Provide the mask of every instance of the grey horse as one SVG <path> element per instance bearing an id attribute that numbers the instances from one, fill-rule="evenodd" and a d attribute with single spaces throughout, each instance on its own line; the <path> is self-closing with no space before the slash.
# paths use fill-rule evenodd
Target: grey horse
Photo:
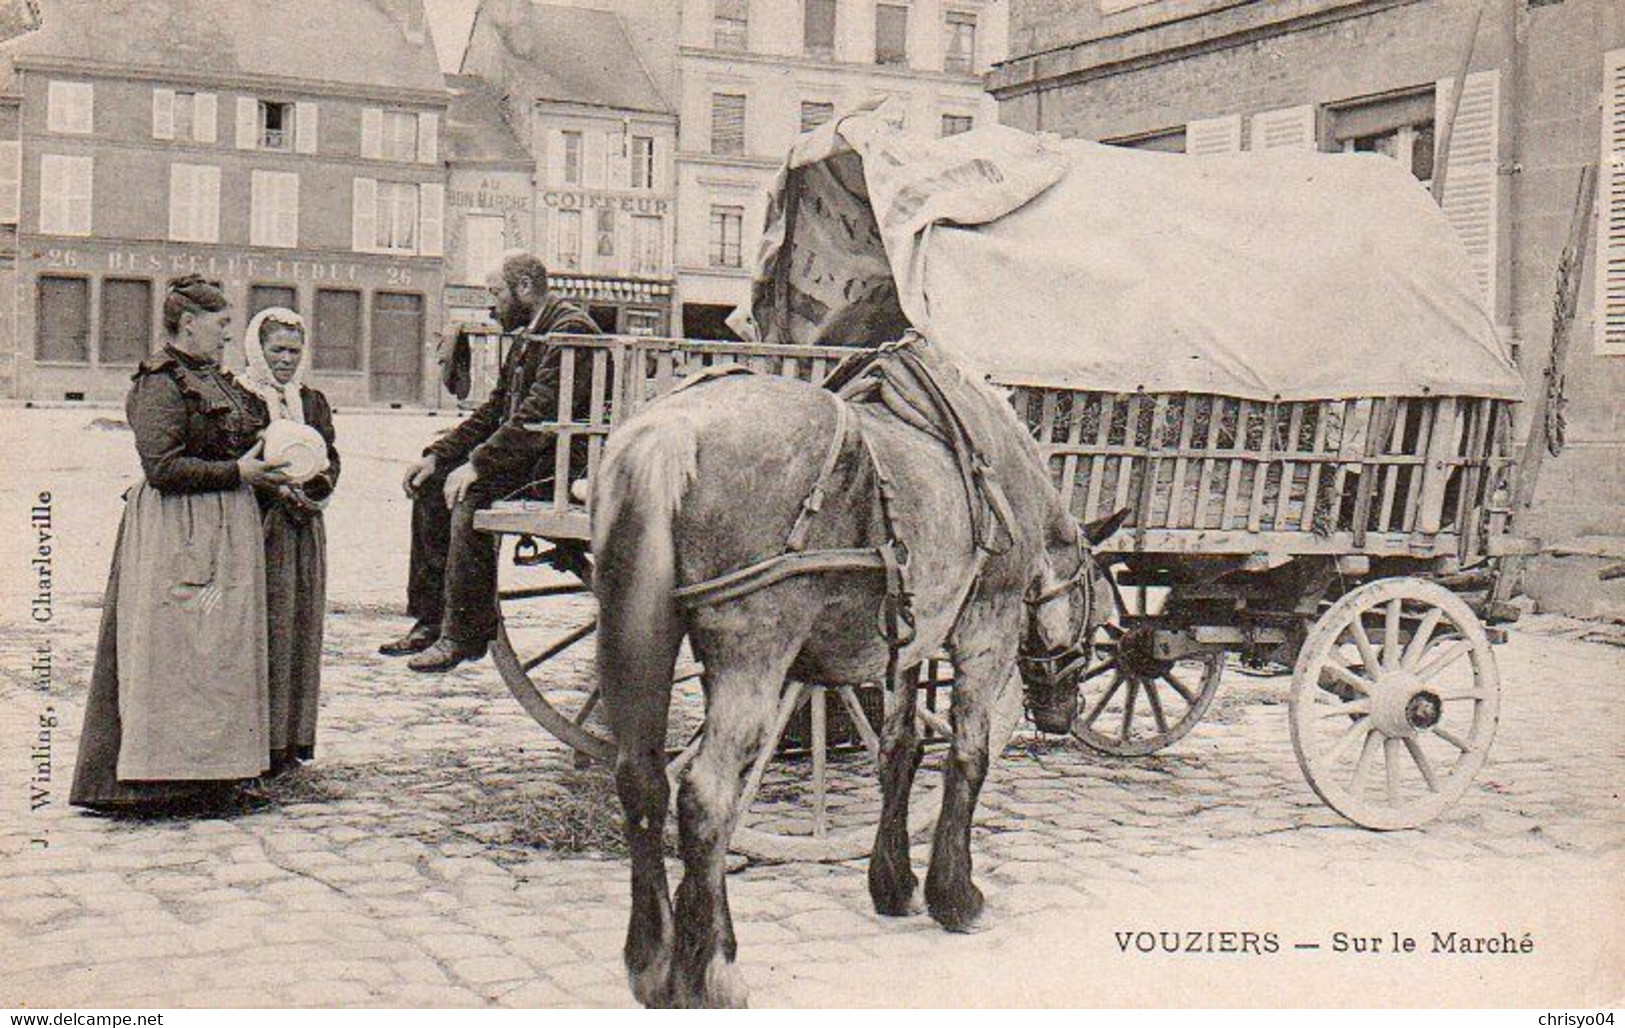
<path id="1" fill-rule="evenodd" d="M 645 1005 L 743 1006 L 746 997 L 726 894 L 725 857 L 737 818 L 742 774 L 768 738 L 786 677 L 833 685 L 884 682 L 889 667 L 911 668 L 946 650 L 954 669 L 951 742 L 924 895 L 930 914 L 948 930 L 967 931 L 982 913 L 983 897 L 973 882 L 969 830 L 989 762 L 989 711 L 1023 653 L 1037 656 L 1034 666 L 1075 665 L 1090 628 L 1092 564 L 1081 529 L 1064 508 L 1033 439 L 998 392 L 968 378 L 917 338 L 911 348 L 979 449 L 1008 502 L 1000 540 L 977 539 L 977 501 L 952 446 L 915 415 L 900 419 L 882 403 L 852 403 L 857 430 L 844 432 L 835 394 L 808 383 L 770 376 L 730 376 L 671 394 L 647 407 L 612 433 L 593 491 L 594 588 L 600 607 L 598 666 L 601 695 L 618 745 L 616 779 L 631 856 L 631 914 L 624 956 L 633 993 Z M 683 587 L 721 577 L 782 552 L 815 484 L 827 486 L 801 540 L 807 552 L 880 546 L 891 533 L 906 545 L 913 585 L 913 638 L 896 653 L 875 625 L 888 595 L 885 575 L 850 569 L 791 575 L 745 593 L 694 606 L 678 602 Z M 911 676 L 896 674 L 881 734 L 882 811 L 867 876 L 873 905 L 885 916 L 910 913 L 917 880 L 909 861 L 908 800 L 918 758 Z M 677 810 L 684 876 L 672 905 L 663 860 L 663 831 L 669 800 L 665 744 L 674 665 L 685 635 L 705 670 L 706 718 L 703 742 L 681 781 Z M 890 516 L 875 503 L 882 467 L 890 479 Z"/>

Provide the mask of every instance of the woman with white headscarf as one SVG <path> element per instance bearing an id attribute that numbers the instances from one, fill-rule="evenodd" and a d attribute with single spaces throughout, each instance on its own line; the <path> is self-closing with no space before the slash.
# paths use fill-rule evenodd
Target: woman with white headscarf
<path id="1" fill-rule="evenodd" d="M 255 314 L 244 335 L 245 370 L 241 374 L 242 384 L 259 399 L 267 412 L 266 448 L 292 457 L 290 470 L 297 482 L 257 490 L 265 526 L 271 774 L 314 757 L 325 606 L 326 562 L 323 511 L 337 482 L 340 465 L 330 404 L 321 392 L 303 383 L 311 349 L 302 317 L 287 308 L 271 308 Z M 293 425 L 307 426 L 320 436 L 294 429 Z M 293 441 L 281 447 L 279 435 Z M 310 453 L 294 453 L 303 444 Z"/>

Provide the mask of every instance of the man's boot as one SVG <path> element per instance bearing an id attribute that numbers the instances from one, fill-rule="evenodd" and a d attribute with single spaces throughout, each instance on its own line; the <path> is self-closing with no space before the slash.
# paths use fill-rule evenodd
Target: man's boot
<path id="1" fill-rule="evenodd" d="M 379 653 L 386 656 L 403 656 L 420 653 L 428 649 L 440 639 L 441 629 L 439 625 L 419 621 L 406 635 L 382 644 L 379 648 Z"/>
<path id="2" fill-rule="evenodd" d="M 432 645 L 408 661 L 408 667 L 415 672 L 426 673 L 443 673 L 451 670 L 465 662 L 484 658 L 488 647 L 488 643 L 463 644 L 442 636 Z"/>

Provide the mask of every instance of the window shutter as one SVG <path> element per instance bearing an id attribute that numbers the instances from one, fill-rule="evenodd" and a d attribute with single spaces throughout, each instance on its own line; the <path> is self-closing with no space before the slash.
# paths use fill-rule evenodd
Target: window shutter
<path id="1" fill-rule="evenodd" d="M 426 256 L 442 256 L 444 247 L 444 186 L 438 183 L 425 183 L 420 186 L 419 209 L 419 253 Z"/>
<path id="2" fill-rule="evenodd" d="M 0 141 L 0 223 L 17 225 L 20 215 L 21 155 L 21 144 L 17 141 Z"/>
<path id="3" fill-rule="evenodd" d="M 195 93 L 193 99 L 193 135 L 196 142 L 211 144 L 217 142 L 218 116 L 217 96 L 212 93 Z"/>
<path id="4" fill-rule="evenodd" d="M 650 136 L 650 172 L 649 187 L 650 191 L 661 191 L 664 187 L 663 170 L 661 164 L 661 150 L 659 137 Z"/>
<path id="5" fill-rule="evenodd" d="M 295 116 L 296 152 L 303 154 L 314 154 L 318 152 L 319 127 L 319 105 L 314 102 L 297 102 Z"/>
<path id="6" fill-rule="evenodd" d="M 439 117 L 436 112 L 423 112 L 418 115 L 418 151 L 417 158 L 420 163 L 433 164 L 439 163 L 438 148 Z"/>
<path id="7" fill-rule="evenodd" d="M 279 176 L 278 183 L 276 211 L 276 237 L 284 247 L 298 247 L 299 205 L 299 176 L 294 173 L 285 173 Z"/>
<path id="8" fill-rule="evenodd" d="M 1255 151 L 1292 150 L 1313 151 L 1317 149 L 1316 125 L 1316 111 L 1314 105 L 1299 106 L 1261 112 L 1252 116 L 1249 149 Z"/>
<path id="9" fill-rule="evenodd" d="M 1193 121 L 1186 126 L 1186 154 L 1212 154 L 1237 152 L 1241 150 L 1241 116 L 1237 114 L 1223 117 Z"/>
<path id="10" fill-rule="evenodd" d="M 192 173 L 193 165 L 173 164 L 170 169 L 169 217 L 168 236 L 171 241 L 185 241 L 191 239 L 192 227 L 196 219 L 196 182 Z"/>
<path id="11" fill-rule="evenodd" d="M 376 249 L 377 229 L 377 183 L 375 179 L 357 177 L 353 183 L 352 249 L 358 252 L 371 252 Z"/>
<path id="12" fill-rule="evenodd" d="M 1596 310 L 1595 350 L 1599 354 L 1625 357 L 1625 47 L 1605 53 L 1601 135 L 1601 163 L 1598 184 Z"/>
<path id="13" fill-rule="evenodd" d="M 588 131 L 584 133 L 583 184 L 590 188 L 605 188 L 606 135 L 599 131 Z"/>
<path id="14" fill-rule="evenodd" d="M 197 240 L 216 244 L 219 240 L 220 186 L 221 179 L 219 166 L 201 166 L 194 169 L 197 180 L 196 192 L 197 212 Z"/>
<path id="15" fill-rule="evenodd" d="M 364 108 L 362 112 L 361 155 L 364 159 L 378 160 L 382 157 L 383 112 L 378 108 Z"/>
<path id="16" fill-rule="evenodd" d="M 236 101 L 236 119 L 235 146 L 239 149 L 256 149 L 258 126 L 258 105 L 253 97 L 238 97 Z"/>
<path id="17" fill-rule="evenodd" d="M 175 106 L 176 94 L 174 90 L 160 87 L 153 90 L 152 122 L 152 135 L 154 139 L 169 140 L 174 138 L 175 130 Z"/>
<path id="18" fill-rule="evenodd" d="M 68 200 L 69 230 L 72 234 L 88 236 L 92 233 L 93 189 L 94 161 L 91 156 L 70 158 L 70 180 L 72 185 Z"/>
<path id="19" fill-rule="evenodd" d="M 1471 266 L 1481 288 L 1486 311 L 1493 318 L 1496 312 L 1499 206 L 1499 71 L 1491 70 L 1468 75 L 1452 133 L 1442 206 L 1447 219 L 1455 228 L 1469 254 Z M 1436 89 L 1436 137 L 1442 133 L 1454 87 L 1452 79 L 1439 80 Z"/>
<path id="20" fill-rule="evenodd" d="M 630 189 L 631 182 L 630 136 L 617 130 L 605 133 L 607 160 L 606 174 L 608 187 L 616 189 Z"/>
<path id="21" fill-rule="evenodd" d="M 254 171 L 251 176 L 250 245 L 260 247 L 272 245 L 273 206 L 274 202 L 272 177 L 270 173 L 262 171 Z"/>

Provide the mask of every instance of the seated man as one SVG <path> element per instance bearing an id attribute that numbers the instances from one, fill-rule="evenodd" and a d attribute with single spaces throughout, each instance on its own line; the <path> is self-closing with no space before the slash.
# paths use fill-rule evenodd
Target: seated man
<path id="1" fill-rule="evenodd" d="M 487 282 L 494 300 L 493 315 L 507 335 L 517 333 L 489 398 L 455 429 L 433 443 L 407 471 L 403 485 L 414 506 L 407 609 L 417 622 L 404 637 L 382 645 L 379 652 L 391 656 L 415 654 L 408 667 L 421 672 L 443 672 L 484 655 L 497 630 L 497 538 L 473 530 L 475 510 L 524 490 L 526 486 L 551 473 L 555 438 L 525 429 L 526 423 L 558 419 L 559 350 L 539 337 L 554 333 L 599 334 L 596 325 L 580 307 L 549 292 L 546 268 L 534 255 L 512 252 Z M 587 409 L 590 375 L 575 379 L 575 410 Z"/>

